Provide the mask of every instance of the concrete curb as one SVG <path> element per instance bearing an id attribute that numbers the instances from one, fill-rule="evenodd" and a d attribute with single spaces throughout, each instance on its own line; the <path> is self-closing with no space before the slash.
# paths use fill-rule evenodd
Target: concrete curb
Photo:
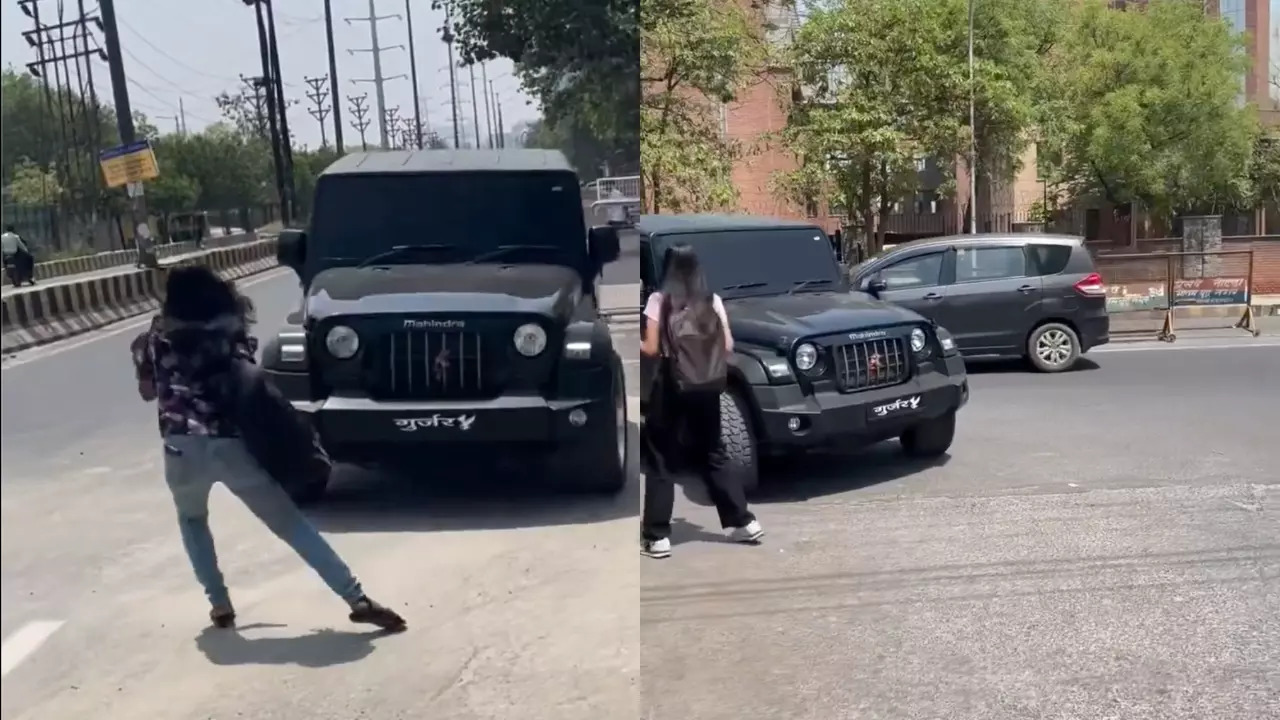
<path id="1" fill-rule="evenodd" d="M 133 249 L 126 250 L 110 251 L 72 258 L 42 262 L 35 264 L 35 276 L 37 280 L 42 280 L 77 274 L 137 263 L 137 251 Z M 201 248 L 197 248 L 193 240 L 156 246 L 158 260 L 204 249 L 215 249 L 253 242 L 259 239 L 252 233 L 240 233 L 231 235 L 208 238 L 202 244 Z M 0 285 L 6 286 L 10 284 L 6 274 L 0 277 Z"/>
<path id="2" fill-rule="evenodd" d="M 158 307 L 164 285 L 167 268 L 140 270 L 130 273 L 63 284 L 5 297 L 2 306 L 0 351 L 9 354 L 81 334 L 127 318 L 153 311 Z M 223 278 L 237 279 L 279 267 L 275 255 L 276 240 L 269 239 L 216 249 L 203 256 L 169 266 L 200 264 L 215 268 Z"/>

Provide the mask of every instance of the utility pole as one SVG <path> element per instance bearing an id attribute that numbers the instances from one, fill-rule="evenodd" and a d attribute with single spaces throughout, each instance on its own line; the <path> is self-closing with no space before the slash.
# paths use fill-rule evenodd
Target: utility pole
<path id="1" fill-rule="evenodd" d="M 268 33 L 261 0 L 243 0 L 246 5 L 252 5 L 255 10 L 262 70 L 262 76 L 258 79 L 264 93 L 270 139 L 272 150 L 277 193 L 281 208 L 281 221 L 287 225 L 291 219 L 289 204 L 289 197 L 285 177 L 285 161 L 283 156 L 282 139 L 278 118 L 277 106 L 279 95 L 275 90 Z"/>
<path id="2" fill-rule="evenodd" d="M 497 111 L 499 136 L 501 140 L 499 147 L 505 147 L 505 127 L 503 119 L 501 102 L 499 97 L 495 94 L 495 100 Z"/>
<path id="3" fill-rule="evenodd" d="M 422 150 L 422 123 L 420 107 L 419 84 L 417 71 L 414 32 L 411 10 L 411 0 L 405 0 L 405 17 L 407 28 L 410 63 L 410 72 L 412 87 L 412 97 L 414 109 L 414 136 L 417 149 Z"/>
<path id="4" fill-rule="evenodd" d="M 398 144 L 395 139 L 398 134 L 399 110 L 398 105 L 393 107 L 386 108 L 383 114 L 382 123 L 386 129 L 390 139 L 390 145 L 383 144 L 391 149 L 398 149 Z"/>
<path id="5" fill-rule="evenodd" d="M 179 95 L 179 106 L 180 128 L 180 134 L 187 135 L 187 123 L 185 109 L 184 98 Z"/>
<path id="6" fill-rule="evenodd" d="M 371 43 L 370 48 L 349 50 L 350 55 L 361 51 L 372 55 L 374 77 L 366 79 L 353 79 L 352 83 L 372 83 L 375 87 L 376 111 L 378 115 L 380 144 L 386 148 L 388 144 L 388 128 L 386 122 L 386 107 L 384 85 L 388 80 L 404 78 L 404 74 L 388 77 L 383 76 L 381 57 L 384 51 L 392 49 L 403 49 L 402 45 L 388 46 L 380 46 L 378 36 L 378 23 L 383 20 L 392 19 L 403 19 L 397 14 L 377 16 L 375 0 L 368 0 L 369 13 L 368 17 L 354 18 L 345 18 L 346 23 L 360 21 L 369 22 Z"/>
<path id="7" fill-rule="evenodd" d="M 270 45 L 271 76 L 277 101 L 281 140 L 281 153 L 284 164 L 285 187 L 288 197 L 289 213 L 288 218 L 281 218 L 287 224 L 295 218 L 297 203 L 292 151 L 293 134 L 289 130 L 287 110 L 289 104 L 284 97 L 284 85 L 280 62 L 276 29 L 274 18 L 274 0 L 257 0 L 259 5 L 265 5 Z"/>
<path id="8" fill-rule="evenodd" d="M 367 117 L 369 109 L 366 103 L 368 98 L 367 94 L 357 96 L 349 96 L 348 100 L 351 104 L 350 111 L 354 119 L 352 123 L 353 128 L 360 134 L 361 140 L 362 150 L 367 152 L 368 148 L 367 139 L 367 130 L 371 122 Z"/>
<path id="9" fill-rule="evenodd" d="M 504 147 L 505 143 L 505 138 L 498 127 L 498 96 L 492 80 L 488 84 L 488 90 L 486 94 L 486 100 L 492 97 L 493 104 L 494 126 L 493 130 L 494 146 L 498 148 Z"/>
<path id="10" fill-rule="evenodd" d="M 267 121 L 265 113 L 265 99 L 262 92 L 267 80 L 262 77 L 246 77 L 241 75 L 240 80 L 252 94 L 241 94 L 253 106 L 255 129 L 259 139 L 267 139 Z"/>
<path id="11" fill-rule="evenodd" d="M 304 78 L 311 91 L 307 93 L 307 97 L 314 103 L 315 107 L 307 110 L 309 114 L 319 122 L 323 147 L 328 147 L 327 134 L 325 121 L 330 111 L 330 106 L 325 104 L 329 96 L 325 86 L 328 82 L 328 77 L 322 76 L 320 77 L 308 77 Z"/>
<path id="12" fill-rule="evenodd" d="M 134 143 L 137 138 L 133 121 L 126 74 L 123 65 L 119 35 L 114 4 L 114 0 L 101 0 L 99 8 L 112 88 L 115 111 L 119 133 L 123 144 Z M 131 213 L 130 221 L 137 239 L 141 227 L 148 217 L 144 193 L 138 192 L 132 199 L 130 207 Z"/>
<path id="13" fill-rule="evenodd" d="M 339 156 L 345 154 L 342 130 L 341 111 L 339 100 L 339 84 L 337 72 L 336 54 L 333 30 L 333 21 L 331 0 L 324 0 L 324 11 L 329 69 L 330 95 L 334 100 L 331 104 L 334 122 L 334 134 L 336 151 Z"/>
<path id="14" fill-rule="evenodd" d="M 470 82 L 469 86 L 471 94 L 471 103 L 473 114 L 473 124 L 476 147 L 476 149 L 481 149 L 480 135 L 479 131 L 480 129 L 478 117 L 478 107 L 476 94 L 474 64 L 468 65 L 470 78 Z"/>
<path id="15" fill-rule="evenodd" d="M 486 131 L 488 138 L 488 147 L 491 149 L 495 148 L 495 140 L 493 120 L 491 114 L 491 109 L 490 96 L 492 92 L 492 83 L 488 80 L 486 64 L 482 62 L 480 65 L 482 73 L 482 90 L 484 94 L 484 102 L 486 122 Z"/>
<path id="16" fill-rule="evenodd" d="M 442 40 L 447 44 L 449 68 L 449 78 L 454 146 L 455 150 L 461 147 L 460 140 L 456 85 L 455 67 L 453 43 L 455 39 L 451 16 L 451 4 L 445 4 L 445 24 L 441 30 Z"/>

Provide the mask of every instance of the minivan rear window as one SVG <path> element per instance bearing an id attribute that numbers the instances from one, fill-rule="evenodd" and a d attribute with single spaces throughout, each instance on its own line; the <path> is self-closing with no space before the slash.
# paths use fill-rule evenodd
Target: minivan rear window
<path id="1" fill-rule="evenodd" d="M 1072 252 L 1072 247 L 1068 245 L 1031 244 L 1029 248 L 1032 266 L 1036 270 L 1037 274 L 1043 276 L 1061 273 L 1066 268 Z"/>

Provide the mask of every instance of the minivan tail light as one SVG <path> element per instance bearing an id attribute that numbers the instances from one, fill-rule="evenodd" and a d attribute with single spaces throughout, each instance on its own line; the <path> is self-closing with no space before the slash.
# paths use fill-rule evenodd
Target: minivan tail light
<path id="1" fill-rule="evenodd" d="M 1089 297 L 1103 297 L 1106 293 L 1106 287 L 1100 274 L 1096 273 L 1091 273 L 1073 285 L 1073 288 L 1080 294 Z"/>

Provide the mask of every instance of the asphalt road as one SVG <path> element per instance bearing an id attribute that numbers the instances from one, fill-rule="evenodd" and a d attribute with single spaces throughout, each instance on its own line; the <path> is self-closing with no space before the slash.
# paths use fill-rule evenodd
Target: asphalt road
<path id="1" fill-rule="evenodd" d="M 759 548 L 723 543 L 713 510 L 679 497 L 674 556 L 641 564 L 642 717 L 653 720 L 768 718 L 795 720 L 885 719 L 1008 720 L 1256 720 L 1280 717 L 1280 496 L 1276 446 L 1280 424 L 1280 346 L 1273 337 L 1243 342 L 1238 334 L 1181 338 L 1174 346 L 1118 345 L 1093 356 L 1087 369 L 1057 376 L 1033 375 L 1007 366 L 985 367 L 972 377 L 972 402 L 962 412 L 951 457 L 932 466 L 903 463 L 894 442 L 845 457 L 809 458 L 773 472 L 754 509 L 769 533 Z"/>
<path id="2" fill-rule="evenodd" d="M 327 503 L 313 514 L 317 524 L 361 578 L 372 595 L 400 610 L 412 626 L 407 634 L 383 637 L 348 624 L 345 610 L 308 569 L 223 490 L 214 491 L 211 520 L 243 628 L 236 633 L 207 631 L 206 605 L 183 554 L 169 497 L 162 483 L 154 410 L 134 395 L 127 346 L 145 319 L 8 358 L 3 369 L 2 547 L 0 633 L 4 638 L 3 720 L 197 720 L 495 718 L 562 720 L 637 717 L 639 704 L 636 524 L 636 490 L 614 499 L 468 493 L 466 477 L 440 479 L 451 491 L 344 471 Z M 259 307 L 259 335 L 272 333 L 297 304 L 297 283 L 287 271 L 275 271 L 240 282 Z M 639 346 L 635 328 L 622 326 L 614 335 L 623 354 L 634 358 Z"/>

